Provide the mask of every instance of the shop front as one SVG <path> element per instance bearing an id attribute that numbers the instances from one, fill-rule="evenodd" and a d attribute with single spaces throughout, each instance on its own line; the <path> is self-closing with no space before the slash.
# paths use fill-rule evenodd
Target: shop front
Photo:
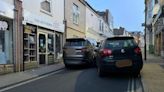
<path id="1" fill-rule="evenodd" d="M 12 50 L 13 52 L 12 41 L 12 20 L 0 17 L 0 74 L 3 73 L 13 72 L 13 59 L 12 54 L 13 54 Z"/>
<path id="2" fill-rule="evenodd" d="M 40 16 L 36 14 L 32 14 L 32 13 L 26 10 L 24 12 L 24 19 L 23 24 L 24 22 L 24 27 L 29 26 L 31 31 L 27 30 L 29 31 L 26 32 L 30 32 L 30 34 L 28 33 L 28 37 L 30 38 L 25 38 L 26 40 L 28 39 L 28 45 L 30 48 L 30 50 L 28 50 L 28 54 L 23 55 L 27 57 L 28 55 L 27 61 L 29 62 L 33 62 L 28 66 L 29 68 L 40 67 L 38 66 L 53 64 L 59 60 L 57 60 L 61 55 L 62 57 L 62 52 L 63 40 L 64 26 L 62 21 L 61 23 L 56 20 L 50 20 L 50 18 L 45 19 L 43 16 Z M 31 45 L 33 44 L 32 48 L 30 47 L 30 43 Z M 32 52 L 34 53 L 29 53 Z M 25 59 L 24 61 L 26 62 Z M 31 42 L 32 40 L 32 44 Z M 37 45 L 34 45 L 35 44 Z M 24 52 L 25 54 L 25 51 Z"/>
<path id="3" fill-rule="evenodd" d="M 2 1 L 0 1 L 1 5 L 0 6 L 0 74 L 2 74 L 9 73 L 14 71 L 14 67 L 13 52 L 13 25 L 14 13 L 13 8 L 14 10 L 14 6 L 6 3 Z"/>

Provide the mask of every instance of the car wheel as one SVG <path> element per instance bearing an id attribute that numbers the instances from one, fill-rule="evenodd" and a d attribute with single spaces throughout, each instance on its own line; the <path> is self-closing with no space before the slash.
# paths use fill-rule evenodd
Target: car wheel
<path id="1" fill-rule="evenodd" d="M 137 71 L 132 73 L 133 75 L 132 76 L 137 78 L 138 77 L 140 76 L 140 71 Z"/>
<path id="2" fill-rule="evenodd" d="M 105 75 L 103 71 L 99 66 L 97 69 L 97 70 L 99 77 L 104 77 Z"/>
<path id="3" fill-rule="evenodd" d="M 65 63 L 65 68 L 69 69 L 70 67 L 70 65 L 66 64 Z"/>

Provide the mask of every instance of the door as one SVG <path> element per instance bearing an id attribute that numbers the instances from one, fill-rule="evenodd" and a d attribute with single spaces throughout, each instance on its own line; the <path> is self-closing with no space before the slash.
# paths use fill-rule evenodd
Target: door
<path id="1" fill-rule="evenodd" d="M 38 38 L 39 46 L 39 54 L 38 52 L 39 56 L 39 64 L 46 64 L 46 57 L 47 55 L 46 56 L 47 52 L 47 43 L 46 45 L 47 41 L 46 43 L 47 39 L 46 40 L 47 36 L 48 35 L 41 33 L 39 33 L 39 40 Z"/>
<path id="2" fill-rule="evenodd" d="M 38 55 L 39 64 L 53 64 L 55 59 L 55 54 L 54 50 L 55 52 L 54 47 L 54 33 L 43 32 L 39 32 L 38 37 L 38 45 L 39 43 L 38 48 L 39 46 L 38 50 L 39 56 Z"/>

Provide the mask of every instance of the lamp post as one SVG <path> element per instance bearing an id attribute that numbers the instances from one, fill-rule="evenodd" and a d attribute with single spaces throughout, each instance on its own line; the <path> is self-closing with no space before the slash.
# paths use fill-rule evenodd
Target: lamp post
<path id="1" fill-rule="evenodd" d="M 146 0 L 145 1 L 145 19 L 144 28 L 145 26 L 144 30 L 145 34 L 144 35 L 144 60 L 147 60 L 147 55 L 146 50 L 147 52 L 146 47 L 147 47 L 146 40 L 146 31 L 147 25 L 146 27 L 147 21 L 146 23 L 147 19 L 147 5 Z"/>

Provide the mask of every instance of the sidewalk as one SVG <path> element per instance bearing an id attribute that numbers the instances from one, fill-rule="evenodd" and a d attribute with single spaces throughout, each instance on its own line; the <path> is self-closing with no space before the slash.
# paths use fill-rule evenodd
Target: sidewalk
<path id="1" fill-rule="evenodd" d="M 163 65 L 164 65 L 164 59 L 161 58 L 161 57 L 148 54 L 147 55 L 147 61 L 145 61 L 141 74 L 143 84 L 145 92 L 164 92 L 164 68 L 160 67 Z"/>
<path id="2" fill-rule="evenodd" d="M 0 76 L 0 89 L 16 84 L 22 82 L 35 78 L 36 78 L 43 75 L 59 70 L 64 68 L 65 67 L 63 63 L 61 61 L 60 63 L 52 65 L 50 65 L 42 67 L 35 69 L 29 70 L 22 72 L 14 73 L 3 75 Z"/>

